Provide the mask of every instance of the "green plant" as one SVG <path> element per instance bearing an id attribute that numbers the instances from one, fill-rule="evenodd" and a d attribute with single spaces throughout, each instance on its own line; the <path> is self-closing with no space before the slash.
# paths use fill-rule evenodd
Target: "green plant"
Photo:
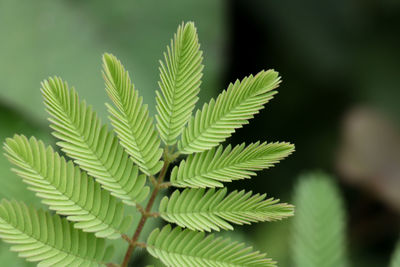
<path id="1" fill-rule="evenodd" d="M 315 172 L 302 175 L 296 188 L 293 201 L 296 206 L 296 215 L 293 220 L 291 244 L 294 266 L 301 267 L 342 267 L 348 265 L 346 245 L 346 220 L 342 198 L 336 185 L 331 177 L 321 172 Z"/>
<path id="2" fill-rule="evenodd" d="M 392 254 L 391 260 L 390 263 L 390 267 L 400 267 L 400 239 L 397 243 L 395 248 Z"/>
<path id="3" fill-rule="evenodd" d="M 301 176 L 295 190 L 293 203 L 296 205 L 296 216 L 292 222 L 291 237 L 290 243 L 292 247 L 292 260 L 295 267 L 337 267 L 350 266 L 347 248 L 346 231 L 346 215 L 342 197 L 332 177 L 322 172 L 311 172 Z M 400 239 L 395 247 L 390 260 L 389 267 L 400 267 Z"/>
<path id="4" fill-rule="evenodd" d="M 29 261 L 39 262 L 41 266 L 66 265 L 72 266 L 115 265 L 109 262 L 112 249 L 104 244 L 106 239 L 124 239 L 129 245 L 121 266 L 127 266 L 135 247 L 146 248 L 148 252 L 168 266 L 275 266 L 275 262 L 248 246 L 203 233 L 221 229 L 232 230 L 235 224 L 277 220 L 293 215 L 293 206 L 251 192 L 235 191 L 228 194 L 222 183 L 251 177 L 259 170 L 269 168 L 293 152 L 294 146 L 288 143 L 258 143 L 224 147 L 219 144 L 227 139 L 235 130 L 248 122 L 273 96 L 280 80 L 275 70 L 264 71 L 236 82 L 192 116 L 200 86 L 202 74 L 202 55 L 194 23 L 181 24 L 160 65 L 160 89 L 157 93 L 156 129 L 146 107 L 131 81 L 129 75 L 117 58 L 110 54 L 103 55 L 104 78 L 107 92 L 115 106 L 106 104 L 116 135 L 103 124 L 92 109 L 85 101 L 80 101 L 75 90 L 58 77 L 48 79 L 42 83 L 42 91 L 54 136 L 60 140 L 57 144 L 70 160 L 34 138 L 17 135 L 6 140 L 5 149 L 7 157 L 16 166 L 14 170 L 56 215 L 51 215 L 48 211 L 36 210 L 20 202 L 3 200 L 0 206 L 0 235 L 3 240 L 14 245 L 10 248 Z M 148 218 L 159 217 L 178 226 L 174 227 L 169 224 L 161 229 L 155 228 L 144 243 L 138 240 Z M 131 225 L 131 218 L 123 209 L 127 206 L 135 206 L 142 215 L 131 239 L 126 233 Z M 169 196 L 163 198 L 157 211 L 152 210 L 157 194 L 169 187 L 186 188 L 181 192 L 178 188 Z M 184 155 L 189 155 L 174 167 L 170 165 Z M 147 204 L 143 207 L 141 203 L 146 200 Z M 165 146 L 161 149 L 161 140 Z"/>

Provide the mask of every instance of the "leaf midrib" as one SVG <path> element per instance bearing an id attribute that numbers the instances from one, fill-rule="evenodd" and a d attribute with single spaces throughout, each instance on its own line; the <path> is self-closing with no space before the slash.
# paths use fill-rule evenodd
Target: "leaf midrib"
<path id="1" fill-rule="evenodd" d="M 186 214 L 194 214 L 209 215 L 207 214 L 219 215 L 225 213 L 245 212 L 250 213 L 254 213 L 263 212 L 260 210 L 236 209 L 238 210 L 222 210 L 198 211 L 179 211 L 177 212 L 173 211 L 169 211 L 161 212 L 161 214 L 169 215 L 173 215 L 175 214 L 179 215 Z"/>
<path id="2" fill-rule="evenodd" d="M 172 122 L 173 118 L 172 114 L 176 112 L 175 109 L 175 105 L 178 88 L 177 85 L 177 79 L 178 75 L 181 71 L 181 64 L 180 64 L 182 60 L 181 54 L 182 54 L 180 49 L 179 49 L 174 51 L 178 54 L 176 64 L 178 67 L 176 72 L 173 72 L 173 90 L 174 88 L 173 93 L 172 102 L 169 108 L 168 129 L 168 143 L 172 137 Z M 179 48 L 181 48 L 183 41 L 184 27 L 182 30 L 182 39 L 180 43 Z"/>
<path id="3" fill-rule="evenodd" d="M 124 116 L 124 124 L 128 126 L 130 141 L 134 144 L 127 143 L 128 146 L 133 146 L 137 148 L 138 152 L 140 155 L 141 159 L 137 159 L 140 163 L 141 167 L 146 169 L 146 171 L 150 173 L 152 167 L 154 166 L 149 166 L 150 161 L 146 160 L 145 150 L 145 146 L 149 143 L 147 142 L 146 144 L 139 142 L 137 142 L 138 131 L 133 127 L 132 128 L 133 123 L 132 123 L 134 119 L 132 118 L 134 113 L 133 111 L 132 114 L 128 113 L 129 108 L 129 104 L 124 101 L 122 101 L 122 99 L 118 93 L 119 100 L 121 104 L 122 103 L 123 110 L 121 112 Z M 149 118 L 148 114 L 144 117 L 145 124 L 149 124 Z M 143 108 L 143 103 L 141 103 L 139 108 L 140 112 Z M 130 84 L 132 90 L 135 90 L 132 84 Z M 154 131 L 154 127 L 152 124 L 152 128 L 151 126 L 153 132 L 151 133 L 152 135 Z M 136 99 L 140 96 L 136 95 Z"/>

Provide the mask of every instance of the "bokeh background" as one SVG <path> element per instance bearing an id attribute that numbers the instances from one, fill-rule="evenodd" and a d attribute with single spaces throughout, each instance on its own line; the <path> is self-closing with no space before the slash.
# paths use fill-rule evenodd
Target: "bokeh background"
<path id="1" fill-rule="evenodd" d="M 290 203 L 298 175 L 306 171 L 316 169 L 326 171 L 334 176 L 344 198 L 347 217 L 347 236 L 351 266 L 387 266 L 399 233 L 400 189 L 400 2 L 396 0 L 305 0 L 301 1 L 243 0 L 204 0 L 200 1 L 176 0 L 161 1 L 151 0 L 117 1 L 94 0 L 44 1 L 0 0 L 0 142 L 16 133 L 36 136 L 51 144 L 56 143 L 50 134 L 40 91 L 40 82 L 49 76 L 59 75 L 76 87 L 81 96 L 94 106 L 106 122 L 107 116 L 104 104 L 107 100 L 101 75 L 101 54 L 108 51 L 119 57 L 130 72 L 134 82 L 153 114 L 158 77 L 158 61 L 179 23 L 190 20 L 196 23 L 204 56 L 205 69 L 199 105 L 215 96 L 232 81 L 264 69 L 273 68 L 281 73 L 283 80 L 277 96 L 251 123 L 236 133 L 228 142 L 235 143 L 258 141 L 289 141 L 296 144 L 296 153 L 273 168 L 262 172 L 253 179 L 230 184 L 229 188 L 244 188 L 269 195 Z M 239 231 L 227 234 L 233 238 L 246 241 L 280 262 L 280 266 L 290 266 L 290 220 L 239 227 Z M 34 197 L 10 170 L 11 166 L 2 154 L 0 160 L 0 197 L 20 199 L 41 206 Z M 3 266 L 28 266 L 8 251 L 8 246 L 0 243 L 0 262 L 13 264 Z M 145 254 L 138 251 L 134 266 L 143 266 L 147 261 Z"/>

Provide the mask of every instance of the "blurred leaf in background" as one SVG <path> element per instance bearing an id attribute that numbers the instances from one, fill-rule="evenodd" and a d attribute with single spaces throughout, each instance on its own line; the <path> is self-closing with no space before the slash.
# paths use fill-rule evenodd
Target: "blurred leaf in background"
<path id="1" fill-rule="evenodd" d="M 390 267 L 400 267 L 400 240 L 399 240 L 396 246 L 394 251 L 393 252 L 392 258 L 391 260 Z"/>
<path id="2" fill-rule="evenodd" d="M 348 266 L 346 236 L 346 216 L 342 198 L 337 187 L 334 182 L 332 177 L 320 172 L 306 174 L 301 176 L 295 190 L 293 203 L 296 207 L 296 212 L 291 230 L 292 234 L 291 246 L 293 251 L 292 256 L 295 267 L 341 267 Z"/>

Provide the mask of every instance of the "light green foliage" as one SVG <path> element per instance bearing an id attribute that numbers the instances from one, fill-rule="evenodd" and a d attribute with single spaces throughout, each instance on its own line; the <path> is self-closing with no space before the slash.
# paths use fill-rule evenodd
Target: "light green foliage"
<path id="1" fill-rule="evenodd" d="M 13 136 L 16 132 L 30 136 L 34 135 L 39 138 L 49 143 L 49 135 L 47 127 L 39 127 L 33 122 L 31 115 L 29 118 L 20 111 L 18 112 L 12 109 L 12 107 L 5 107 L 0 105 L 0 139 L 2 144 L 5 141 L 7 137 Z M 27 190 L 26 185 L 10 168 L 10 164 L 4 153 L 0 153 L 0 199 L 17 199 L 26 203 L 30 203 L 34 207 L 38 207 L 42 206 L 39 199 L 35 196 L 34 192 Z M 9 250 L 8 244 L 0 241 L 0 261 L 3 266 L 9 266 L 28 267 L 37 266 L 34 263 L 28 262 L 21 258 L 17 257 L 17 255 Z"/>
<path id="2" fill-rule="evenodd" d="M 237 80 L 234 84 L 230 84 L 227 90 L 225 90 L 218 96 L 216 100 L 212 99 L 209 103 L 204 104 L 202 110 L 198 110 L 194 116 L 192 116 L 187 126 L 182 133 L 182 138 L 178 144 L 180 152 L 186 154 L 207 150 L 226 140 L 236 129 L 242 127 L 242 125 L 247 124 L 249 119 L 253 118 L 253 115 L 259 112 L 263 107 L 277 92 L 273 90 L 280 84 L 280 78 L 277 72 L 271 70 L 259 72 L 255 77 L 251 75 L 245 78 L 241 81 Z"/>
<path id="3" fill-rule="evenodd" d="M 252 191 L 246 193 L 243 189 L 241 192 L 234 191 L 227 195 L 227 188 L 217 190 L 210 189 L 206 191 L 203 189 L 185 189 L 182 193 L 178 190 L 174 191 L 170 198 L 166 197 L 161 200 L 159 211 L 162 218 L 170 222 L 178 224 L 179 226 L 188 228 L 192 230 L 207 231 L 224 229 L 225 230 L 233 230 L 231 223 L 242 225 L 243 224 L 250 224 L 251 222 L 274 221 L 282 219 L 293 215 L 293 206 L 283 203 L 278 203 L 279 200 L 271 198 L 265 200 L 266 194 L 252 194 Z"/>
<path id="4" fill-rule="evenodd" d="M 132 205 L 143 200 L 148 194 L 149 188 L 144 186 L 146 179 L 144 175 L 139 175 L 138 167 L 131 162 L 128 155 L 119 144 L 117 139 L 111 131 L 109 131 L 106 125 L 102 125 L 100 120 L 90 106 L 87 106 L 85 102 L 80 102 L 77 93 L 73 88 L 69 88 L 67 83 L 58 78 L 52 78 L 42 83 L 42 91 L 48 112 L 51 116 L 50 120 L 52 123 L 51 128 L 56 131 L 52 134 L 61 140 L 58 144 L 66 154 L 91 176 L 95 177 L 98 182 L 102 184 L 103 188 L 110 191 L 111 194 L 121 199 L 128 205 Z"/>
<path id="5" fill-rule="evenodd" d="M 392 258 L 390 263 L 390 267 L 400 267 L 400 241 L 398 241 L 398 242 L 393 253 Z"/>
<path id="6" fill-rule="evenodd" d="M 293 260 L 296 267 L 338 267 L 347 266 L 345 231 L 345 226 L 346 220 L 342 200 L 337 188 L 332 179 L 325 174 L 316 172 L 305 175 L 301 177 L 296 189 L 294 199 L 294 203 L 296 206 L 296 213 L 293 223 L 293 238 L 291 243 L 293 250 Z"/>
<path id="7" fill-rule="evenodd" d="M 147 249 L 151 255 L 158 258 L 167 266 L 233 266 L 250 266 L 255 267 L 260 266 L 267 267 L 276 265 L 271 259 L 266 259 L 264 254 L 261 254 L 257 251 L 253 251 L 251 247 L 247 247 L 242 243 L 232 242 L 228 239 L 216 238 L 212 235 L 205 236 L 204 233 L 192 231 L 187 229 L 183 230 L 179 227 L 172 228 L 169 224 L 161 230 L 156 229 L 151 233 L 147 241 Z"/>
<path id="8" fill-rule="evenodd" d="M 35 192 L 41 198 L 43 203 L 48 205 L 51 210 L 55 210 L 58 214 L 67 216 L 68 220 L 75 222 L 74 227 L 89 232 L 95 232 L 96 236 L 101 237 L 116 238 L 120 236 L 129 226 L 131 219 L 128 217 L 124 218 L 124 208 L 122 204 L 117 202 L 116 198 L 112 196 L 106 191 L 101 189 L 100 184 L 95 183 L 94 179 L 88 176 L 70 161 L 68 162 L 50 147 L 46 148 L 42 141 L 37 141 L 33 136 L 29 141 L 26 137 L 17 135 L 12 139 L 6 139 L 5 149 L 8 159 L 20 168 L 13 170 L 29 185 L 29 189 Z"/>
<path id="9" fill-rule="evenodd" d="M 189 155 L 186 160 L 181 161 L 179 166 L 174 167 L 171 174 L 171 181 L 174 186 L 179 187 L 221 187 L 224 185 L 220 182 L 230 182 L 233 180 L 244 179 L 256 175 L 255 171 L 269 168 L 284 158 L 291 154 L 294 150 L 294 146 L 288 143 L 261 143 L 257 142 L 246 147 L 244 143 L 233 148 L 229 144 L 225 149 L 221 146 L 212 149 L 202 153 L 198 153 Z"/>
<path id="10" fill-rule="evenodd" d="M 97 239 L 94 235 L 85 233 L 79 230 L 74 229 L 72 224 L 57 215 L 53 216 L 49 213 L 41 210 L 37 211 L 35 209 L 29 208 L 24 203 L 12 202 L 3 200 L 0 205 L 0 237 L 6 242 L 12 244 L 11 250 L 19 253 L 19 256 L 25 258 L 30 261 L 40 262 L 39 266 L 99 266 L 110 258 L 112 251 L 111 247 L 106 248 L 104 239 Z"/>
<path id="11" fill-rule="evenodd" d="M 160 140 L 148 112 L 147 105 L 143 105 L 143 99 L 139 95 L 137 90 L 135 90 L 128 73 L 124 68 L 119 60 L 114 56 L 106 53 L 103 57 L 103 66 L 104 70 L 103 74 L 106 84 L 106 90 L 118 110 L 107 104 L 110 115 L 111 114 L 110 118 L 113 125 L 122 145 L 131 156 L 133 160 L 145 174 L 156 174 L 162 167 L 163 163 L 160 159 L 162 155 L 162 150 L 160 147 Z"/>
<path id="12" fill-rule="evenodd" d="M 178 139 L 191 116 L 196 102 L 202 75 L 202 53 L 199 49 L 197 31 L 193 22 L 181 24 L 165 55 L 165 61 L 160 64 L 160 90 L 157 94 L 157 127 L 154 126 L 147 107 L 134 86 L 128 73 L 118 59 L 110 54 L 103 55 L 103 74 L 107 92 L 114 105 L 107 105 L 114 131 L 103 125 L 97 115 L 85 101 L 80 101 L 77 92 L 59 77 L 50 78 L 42 83 L 42 91 L 54 136 L 60 140 L 56 143 L 71 161 L 65 158 L 33 137 L 28 138 L 20 134 L 8 139 L 4 146 L 8 160 L 18 167 L 13 169 L 49 208 L 66 217 L 62 221 L 58 215 L 51 217 L 49 212 L 36 211 L 20 204 L 5 201 L 0 207 L 0 231 L 4 241 L 18 245 L 11 248 L 30 261 L 40 261 L 42 265 L 90 266 L 100 264 L 114 265 L 107 261 L 109 252 L 104 250 L 104 239 L 124 239 L 129 244 L 121 267 L 127 267 L 133 251 L 138 246 L 147 248 L 148 252 L 168 266 L 276 266 L 275 262 L 243 244 L 201 233 L 205 231 L 233 230 L 233 224 L 240 225 L 266 221 L 276 221 L 293 215 L 293 206 L 272 198 L 266 199 L 266 195 L 242 191 L 228 192 L 227 188 L 216 189 L 204 187 L 223 187 L 222 183 L 255 176 L 257 171 L 269 168 L 293 152 L 295 147 L 288 143 L 253 143 L 247 146 L 243 144 L 234 147 L 218 145 L 256 114 L 273 95 L 280 79 L 275 71 L 263 71 L 233 84 L 217 98 L 204 106 L 188 125 L 180 141 Z M 139 238 L 149 217 L 159 217 L 178 226 L 173 229 L 171 225 L 153 231 L 148 238 L 148 243 L 140 242 Z M 123 213 L 126 207 L 136 208 L 141 217 L 132 239 L 127 234 L 132 219 Z M 156 212 L 152 209 L 160 191 L 171 186 L 186 188 L 182 191 L 175 190 L 170 197 L 163 197 Z M 169 167 L 182 154 L 191 154 L 171 171 Z M 142 204 L 147 197 L 151 186 L 152 190 L 146 205 Z M 162 140 L 166 147 L 160 147 Z"/>
<path id="13" fill-rule="evenodd" d="M 162 92 L 157 91 L 157 127 L 161 137 L 166 145 L 174 145 L 184 126 L 189 119 L 198 99 L 197 95 L 199 94 L 203 67 L 202 62 L 202 53 L 198 42 L 197 31 L 193 23 L 187 23 L 180 26 L 174 38 L 164 55 L 164 62 L 160 61 L 160 80 L 159 85 Z"/>

